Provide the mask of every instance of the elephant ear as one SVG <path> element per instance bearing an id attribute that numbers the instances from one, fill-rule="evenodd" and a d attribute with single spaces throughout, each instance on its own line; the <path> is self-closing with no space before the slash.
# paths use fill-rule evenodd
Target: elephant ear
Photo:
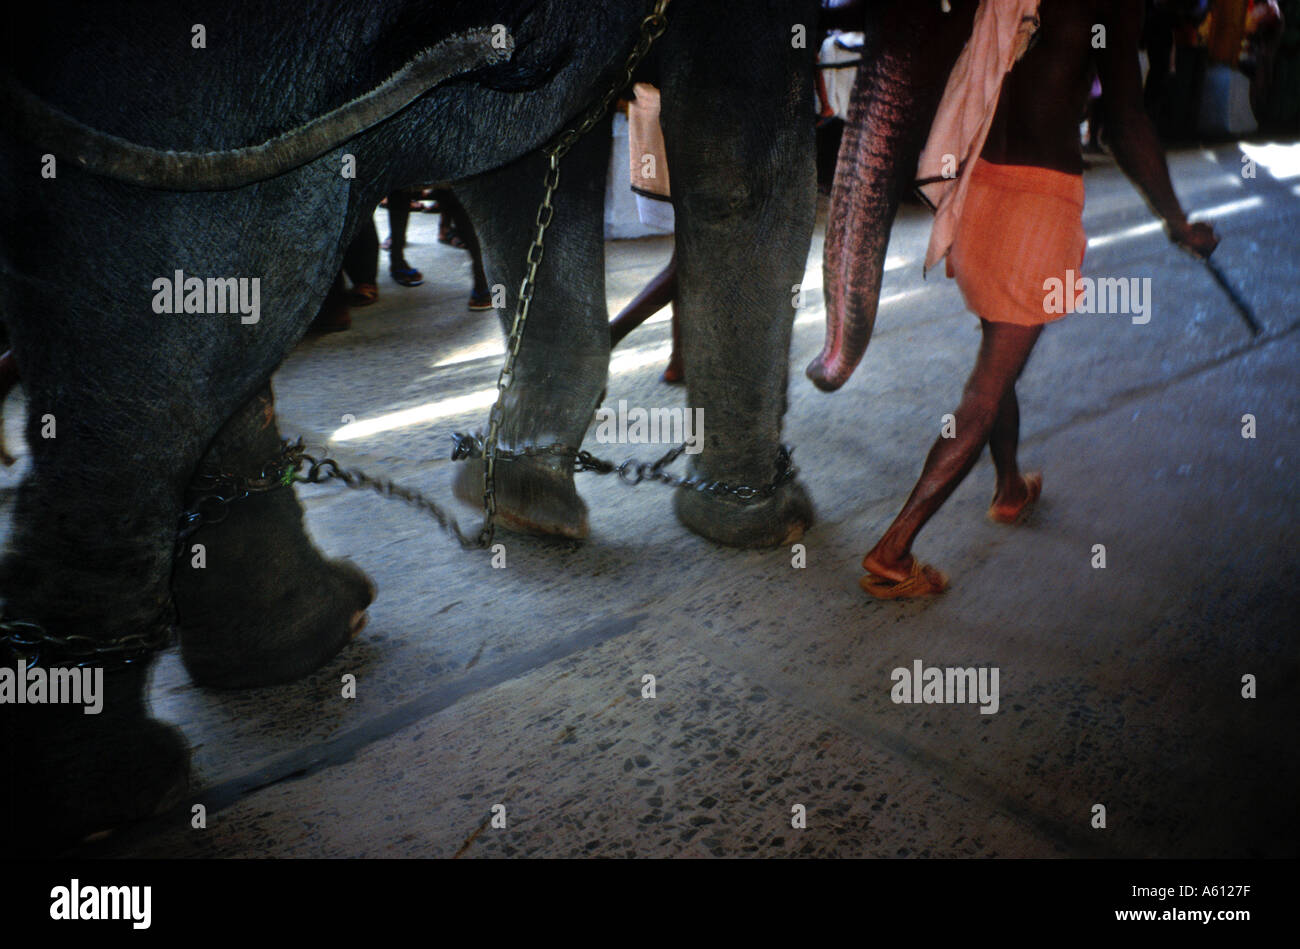
<path id="1" fill-rule="evenodd" d="M 939 3 L 896 0 L 868 5 L 863 55 L 850 101 L 848 119 L 841 143 L 832 191 L 823 262 L 827 318 L 826 336 L 822 352 L 805 370 L 817 388 L 833 392 L 848 380 L 864 354 L 874 328 L 890 232 L 904 190 L 912 184 L 920 155 L 950 72 L 970 33 L 978 0 L 953 0 L 951 12 L 943 12 Z"/>

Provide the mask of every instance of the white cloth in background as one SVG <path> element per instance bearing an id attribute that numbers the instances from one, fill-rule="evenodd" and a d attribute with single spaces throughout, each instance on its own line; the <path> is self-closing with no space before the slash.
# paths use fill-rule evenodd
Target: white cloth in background
<path id="1" fill-rule="evenodd" d="M 675 229 L 675 220 L 674 209 L 671 201 L 635 193 L 639 220 L 646 226 L 658 229 L 666 233 L 672 233 Z"/>
<path id="2" fill-rule="evenodd" d="M 858 70 L 856 64 L 861 58 L 865 37 L 862 32 L 845 32 L 829 35 L 821 45 L 818 58 L 819 72 L 825 92 L 826 103 L 837 117 L 847 121 L 850 98 Z"/>

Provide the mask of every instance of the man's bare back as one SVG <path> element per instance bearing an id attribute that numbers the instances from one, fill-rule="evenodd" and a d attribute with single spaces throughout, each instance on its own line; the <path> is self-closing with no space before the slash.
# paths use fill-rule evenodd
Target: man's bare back
<path id="1" fill-rule="evenodd" d="M 1164 153 L 1144 109 L 1137 49 L 1142 25 L 1142 5 L 1134 0 L 1042 0 L 1039 10 L 1040 27 L 1035 42 L 1005 78 L 996 114 L 981 156 L 994 164 L 1040 167 L 1080 175 L 1083 167 L 1078 128 L 1095 71 L 1102 84 L 1106 138 L 1117 163 L 1144 195 L 1154 211 L 1164 220 L 1171 239 L 1206 257 L 1218 242 L 1211 228 L 1205 223 L 1189 224 L 1172 188 Z"/>
<path id="2" fill-rule="evenodd" d="M 1082 160 L 1078 128 L 1087 100 L 1096 63 L 1093 46 L 1094 26 L 1104 27 L 1108 35 L 1114 28 L 1111 9 L 1117 6 L 1129 8 L 1125 16 L 1138 17 L 1141 6 L 1135 3 L 1117 4 L 1110 0 L 1043 0 L 1039 8 L 1040 27 L 1030 49 L 1008 74 L 1001 92 L 998 108 L 981 156 L 995 163 L 1049 168 L 1071 174 L 1082 173 Z"/>

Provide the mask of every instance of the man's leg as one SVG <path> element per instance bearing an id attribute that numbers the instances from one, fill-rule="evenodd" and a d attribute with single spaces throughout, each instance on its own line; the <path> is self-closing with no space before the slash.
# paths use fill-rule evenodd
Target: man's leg
<path id="1" fill-rule="evenodd" d="M 682 352 L 680 321 L 674 306 L 671 316 L 671 349 L 669 362 L 661 377 L 662 381 L 672 384 L 679 384 L 684 382 L 684 366 Z"/>
<path id="2" fill-rule="evenodd" d="M 615 318 L 610 325 L 611 345 L 615 346 L 633 330 L 654 314 L 673 301 L 677 291 L 676 268 L 676 253 L 675 248 L 669 262 Z"/>
<path id="3" fill-rule="evenodd" d="M 9 392 L 19 380 L 18 368 L 11 351 L 5 351 L 0 357 L 0 464 L 7 466 L 14 464 L 15 458 L 8 453 L 4 439 L 3 422 L 3 406 Z"/>
<path id="4" fill-rule="evenodd" d="M 348 296 L 349 303 L 354 306 L 364 306 L 375 302 L 378 296 L 377 279 L 379 243 L 372 215 L 368 215 L 361 223 L 359 229 L 345 250 L 342 265 L 343 271 L 354 285 Z"/>
<path id="5" fill-rule="evenodd" d="M 484 267 L 481 247 L 476 230 L 466 210 L 451 190 L 440 192 L 440 205 L 444 210 L 444 215 L 450 215 L 457 233 L 471 257 L 473 282 L 470 304 L 471 309 L 491 309 L 491 294 Z"/>
<path id="6" fill-rule="evenodd" d="M 335 278 L 319 310 L 310 327 L 310 331 L 324 333 L 348 330 L 351 324 L 346 287 L 342 271 L 340 271 Z"/>
<path id="7" fill-rule="evenodd" d="M 996 489 L 989 514 L 1000 523 L 1015 523 L 1023 512 L 1037 500 L 1042 486 L 1041 474 L 1036 472 L 1022 476 L 1018 466 L 1017 456 L 1019 429 L 1019 409 L 1014 385 L 1001 404 L 989 438 L 990 453 L 996 469 Z"/>
<path id="8" fill-rule="evenodd" d="M 672 304 L 677 292 L 676 265 L 676 250 L 669 262 L 610 324 L 612 346 L 616 345 L 634 329 L 665 306 Z M 671 334 L 672 344 L 669 363 L 661 377 L 663 381 L 673 384 L 682 383 L 684 379 L 680 325 L 676 310 L 674 305 L 671 322 Z"/>
<path id="9" fill-rule="evenodd" d="M 1019 475 L 1017 456 L 1019 428 L 1019 408 L 1014 385 L 1001 402 L 989 436 L 990 453 L 996 470 L 998 495 L 1014 494 Z"/>
<path id="10" fill-rule="evenodd" d="M 892 580 L 903 580 L 909 577 L 913 564 L 911 547 L 916 535 L 968 474 L 1005 409 L 1004 428 L 1000 433 L 999 453 L 1009 447 L 1005 436 L 1012 423 L 1018 428 L 1018 407 L 1013 396 L 1015 384 L 1043 327 L 989 322 L 982 320 L 983 337 L 976 365 L 966 385 L 961 403 L 955 413 L 955 438 L 939 438 L 930 451 L 921 476 L 898 517 L 864 559 L 862 566 L 874 575 Z M 1009 442 L 1014 466 L 1014 440 Z"/>
<path id="11" fill-rule="evenodd" d="M 378 239 L 372 216 L 367 218 L 361 224 L 356 234 L 346 248 L 343 260 L 343 271 L 355 285 L 373 285 L 376 281 L 378 265 Z"/>
<path id="12" fill-rule="evenodd" d="M 408 269 L 405 260 L 406 232 L 409 219 L 411 202 L 418 193 L 415 189 L 401 189 L 390 193 L 387 202 L 387 212 L 390 229 L 388 247 L 390 255 L 390 270 L 399 270 Z"/>
<path id="13" fill-rule="evenodd" d="M 406 232 L 412 203 L 418 196 L 418 189 L 403 189 L 393 192 L 388 199 L 387 206 L 390 229 L 389 247 L 390 259 L 390 276 L 402 286 L 413 287 L 423 284 L 423 277 L 420 271 L 410 265 L 404 255 L 406 244 Z"/>

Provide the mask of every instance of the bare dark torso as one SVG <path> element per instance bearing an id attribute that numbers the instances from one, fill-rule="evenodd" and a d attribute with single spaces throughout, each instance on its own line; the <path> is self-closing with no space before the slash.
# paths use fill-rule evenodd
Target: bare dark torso
<path id="1" fill-rule="evenodd" d="M 1107 13 L 1113 0 L 1042 0 L 1039 13 L 1041 23 L 1035 43 L 1004 80 L 997 111 L 981 156 L 993 163 L 1042 167 L 1078 175 L 1082 170 L 1079 124 L 1086 105 L 1094 72 L 1093 26 L 1108 23 Z"/>

